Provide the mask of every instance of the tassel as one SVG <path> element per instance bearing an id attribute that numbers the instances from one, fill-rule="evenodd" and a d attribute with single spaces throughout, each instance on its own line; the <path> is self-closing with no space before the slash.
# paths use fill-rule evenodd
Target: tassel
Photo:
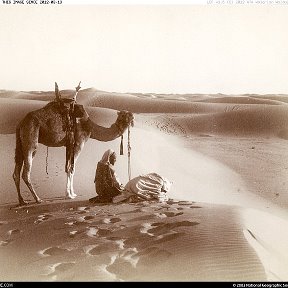
<path id="1" fill-rule="evenodd" d="M 121 136 L 120 150 L 120 155 L 124 155 L 123 150 L 123 133 Z"/>

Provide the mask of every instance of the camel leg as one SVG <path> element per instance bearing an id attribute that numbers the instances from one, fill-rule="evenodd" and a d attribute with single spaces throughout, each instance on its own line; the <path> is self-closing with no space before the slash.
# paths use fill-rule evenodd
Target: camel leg
<path id="1" fill-rule="evenodd" d="M 70 199 L 74 199 L 77 195 L 74 193 L 73 188 L 73 178 L 75 170 L 75 159 L 74 162 L 74 168 L 72 172 L 71 161 L 72 160 L 70 160 L 66 160 L 66 162 L 65 169 L 67 177 L 66 188 L 66 198 Z M 70 155 L 68 155 L 66 155 L 66 159 L 67 159 L 67 156 L 68 156 L 68 159 L 70 158 Z"/>
<path id="2" fill-rule="evenodd" d="M 73 177 L 74 179 L 75 167 L 73 173 L 71 173 L 70 188 L 70 193 L 73 198 L 74 198 L 78 195 L 74 192 L 73 182 L 74 184 L 73 180 L 74 182 Z"/>
<path id="3" fill-rule="evenodd" d="M 71 190 L 71 185 L 73 184 L 71 184 L 73 180 L 73 174 L 75 174 L 71 172 L 67 172 L 66 175 L 67 175 L 66 190 L 66 198 L 70 199 L 74 199 L 76 197 L 76 193 L 74 196 L 74 192 L 72 195 Z"/>
<path id="4" fill-rule="evenodd" d="M 79 156 L 81 151 L 84 146 L 84 142 L 79 145 L 77 145 L 75 146 L 74 157 L 74 167 L 73 172 L 69 172 L 65 173 L 67 174 L 66 194 L 66 198 L 73 199 L 78 195 L 74 192 L 73 182 L 74 174 L 75 174 L 76 162 Z"/>
<path id="5" fill-rule="evenodd" d="M 18 127 L 16 130 L 16 139 L 15 158 L 15 166 L 14 171 L 12 176 L 16 186 L 18 196 L 18 200 L 20 205 L 25 205 L 26 203 L 21 195 L 20 190 L 20 175 L 23 164 L 23 161 L 22 144 L 20 136 L 20 130 Z"/>
<path id="6" fill-rule="evenodd" d="M 15 164 L 14 172 L 13 173 L 13 177 L 16 187 L 18 195 L 18 200 L 20 205 L 24 205 L 28 203 L 27 202 L 26 203 L 21 195 L 20 190 L 20 175 L 23 164 L 23 159 L 22 161 Z"/>
<path id="7" fill-rule="evenodd" d="M 30 177 L 32 168 L 32 161 L 34 156 L 36 152 L 36 150 L 32 151 L 34 152 L 30 152 L 26 153 L 26 157 L 24 157 L 24 166 L 22 174 L 22 178 L 32 194 L 37 204 L 43 202 L 38 196 L 35 191 L 32 184 Z"/>
<path id="8" fill-rule="evenodd" d="M 66 198 L 73 199 L 78 195 L 74 192 L 73 183 L 73 179 L 75 171 L 75 167 L 73 172 L 70 172 L 66 173 L 67 175 L 66 193 Z"/>

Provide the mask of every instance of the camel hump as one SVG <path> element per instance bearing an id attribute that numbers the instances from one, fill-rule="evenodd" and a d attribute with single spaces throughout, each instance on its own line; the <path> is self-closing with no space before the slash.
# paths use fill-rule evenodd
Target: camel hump
<path id="1" fill-rule="evenodd" d="M 17 128 L 21 129 L 22 131 L 24 130 L 33 129 L 33 127 L 38 127 L 39 123 L 40 123 L 39 118 L 39 117 L 41 113 L 41 109 L 44 109 L 42 108 L 40 109 L 28 112 L 26 115 L 18 125 Z"/>

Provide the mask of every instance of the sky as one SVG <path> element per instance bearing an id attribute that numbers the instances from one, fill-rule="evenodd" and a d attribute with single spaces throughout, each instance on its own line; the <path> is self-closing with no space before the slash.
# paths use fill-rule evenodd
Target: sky
<path id="1" fill-rule="evenodd" d="M 272 93 L 288 93 L 288 5 L 269 5 L 257 6 L 225 5 L 221 6 L 197 5 L 102 5 L 68 5 L 32 7 L 25 5 L 6 6 L 2 5 L 0 11 L 0 61 L 2 68 L 0 72 L 0 89 L 31 91 L 41 91 L 54 90 L 54 81 L 58 83 L 60 89 L 74 89 L 81 79 L 82 88 L 93 88 L 113 92 L 198 93 L 219 93 L 230 94 L 253 93 L 263 94 Z"/>

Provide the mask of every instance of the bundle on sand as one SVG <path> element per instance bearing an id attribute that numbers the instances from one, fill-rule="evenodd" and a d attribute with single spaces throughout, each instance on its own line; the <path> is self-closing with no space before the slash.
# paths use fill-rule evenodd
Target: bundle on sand
<path id="1" fill-rule="evenodd" d="M 156 173 L 150 173 L 145 175 L 140 175 L 132 179 L 126 184 L 125 189 L 121 195 L 116 197 L 115 201 L 117 202 L 121 198 L 127 198 L 135 196 L 138 198 L 146 200 L 157 200 L 161 202 L 168 200 L 167 191 L 168 193 L 173 183 L 166 178 Z"/>

